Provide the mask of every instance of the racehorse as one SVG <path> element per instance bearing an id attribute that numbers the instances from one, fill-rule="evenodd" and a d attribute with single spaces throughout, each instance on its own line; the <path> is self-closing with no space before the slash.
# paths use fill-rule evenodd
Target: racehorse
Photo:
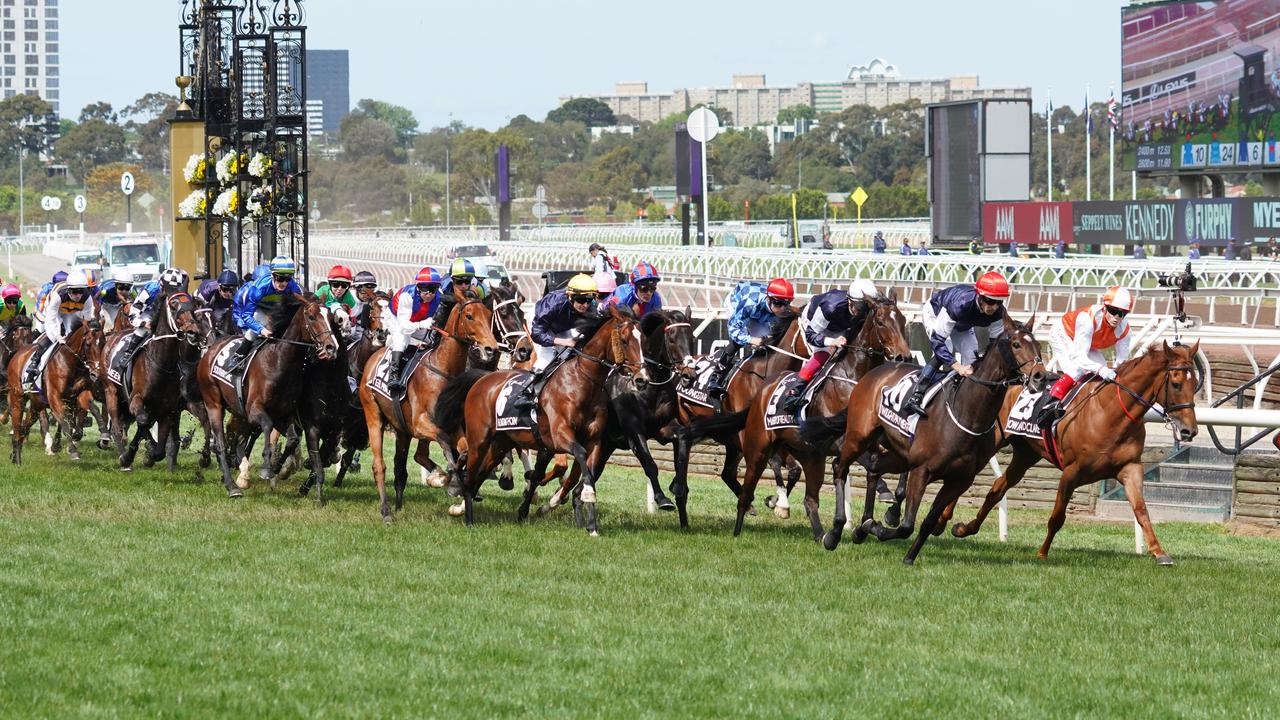
<path id="1" fill-rule="evenodd" d="M 130 394 L 126 395 L 124 386 L 110 383 L 105 392 L 105 403 L 111 424 L 111 435 L 116 445 L 120 467 L 129 471 L 139 445 L 150 434 L 152 424 L 157 425 L 156 452 L 149 455 L 152 461 L 166 456 L 169 471 L 175 471 L 178 445 L 178 424 L 181 412 L 187 406 L 179 365 L 183 343 L 198 349 L 202 337 L 201 328 L 196 315 L 196 302 L 187 292 L 166 292 L 158 298 L 151 336 L 137 349 L 130 366 L 126 369 L 130 374 Z M 103 355 L 108 358 L 116 346 L 131 336 L 127 333 L 116 333 L 107 340 Z M 136 420 L 137 425 L 133 437 L 126 447 L 126 436 L 128 425 Z"/>
<path id="2" fill-rule="evenodd" d="M 1172 565 L 1172 559 L 1162 548 L 1153 529 L 1143 496 L 1144 469 L 1140 458 L 1145 444 L 1145 412 L 1154 408 L 1171 423 L 1181 442 L 1189 442 L 1199 432 L 1194 412 L 1195 380 L 1194 361 L 1199 345 L 1164 344 L 1118 366 L 1113 384 L 1094 379 L 1085 382 L 1056 429 L 1054 444 L 1063 471 L 1045 539 L 1037 554 L 1045 559 L 1055 535 L 1063 525 L 1069 499 L 1077 488 L 1110 477 L 1119 480 L 1144 535 L 1150 553 L 1160 565 Z M 1019 483 L 1028 469 L 1042 458 L 1055 462 L 1053 454 L 1042 439 L 1003 433 L 995 449 L 1012 444 L 1013 455 L 1003 475 L 995 480 L 975 518 L 967 523 L 957 523 L 951 530 L 955 537 L 976 535 L 986 517 L 1008 490 Z M 1000 429 L 1004 428 L 1022 389 L 1010 388 L 1000 415 Z M 944 526 L 954 507 L 953 503 L 942 521 Z"/>
<path id="3" fill-rule="evenodd" d="M 483 481 L 509 451 L 516 448 L 538 449 L 537 468 L 526 476 L 525 504 L 531 502 L 538 480 L 554 452 L 569 453 L 581 468 L 582 480 L 574 494 L 575 516 L 591 535 L 598 535 L 595 486 L 608 416 L 608 403 L 604 390 L 606 377 L 617 369 L 631 374 L 639 391 L 650 381 L 640 343 L 639 323 L 631 312 L 614 306 L 597 318 L 584 318 L 578 331 L 590 337 L 582 348 L 573 348 L 572 355 L 550 374 L 539 398 L 536 426 L 533 430 L 498 431 L 495 409 L 508 380 L 525 372 L 517 370 L 497 371 L 486 374 L 472 369 L 450 381 L 435 408 L 435 422 L 448 433 L 465 426 L 466 452 L 466 475 L 462 493 L 466 525 L 474 522 L 474 498 Z M 564 497 L 559 491 L 551 499 L 548 507 L 555 508 Z"/>
<path id="4" fill-rule="evenodd" d="M 38 346 L 30 345 L 17 351 L 9 362 L 7 379 L 10 413 L 13 433 L 11 459 L 14 464 L 21 464 L 21 445 L 29 430 L 22 422 L 28 402 L 33 416 L 48 408 L 61 430 L 68 438 L 68 453 L 72 459 L 80 459 L 77 443 L 80 429 L 72 427 L 71 421 L 77 413 L 76 405 L 67 402 L 84 403 L 82 395 L 91 390 L 92 374 L 86 358 L 101 346 L 103 337 L 101 327 L 96 321 L 86 323 L 77 321 L 76 326 L 54 350 L 43 372 L 42 394 L 26 395 L 21 386 L 23 368 Z"/>
<path id="5" fill-rule="evenodd" d="M 810 353 L 797 319 L 800 315 L 793 310 L 785 310 L 773 323 L 770 334 L 760 348 L 743 360 L 728 382 L 718 415 L 713 409 L 678 398 L 678 421 L 687 428 L 699 420 L 706 421 L 721 415 L 729 415 L 745 410 L 766 379 L 783 372 L 797 370 Z M 737 468 L 743 454 L 738 435 L 740 421 L 702 435 L 687 431 L 675 433 L 675 473 L 670 488 L 675 497 L 681 528 L 689 527 L 687 509 L 689 456 L 693 445 L 701 439 L 709 438 L 726 447 L 720 478 L 736 497 L 741 497 L 742 487 L 737 478 Z M 774 511 L 780 517 L 789 516 L 781 471 L 782 458 L 776 458 L 777 462 L 771 459 L 779 487 L 780 504 Z M 788 473 L 797 478 L 800 471 L 797 466 Z"/>
<path id="6" fill-rule="evenodd" d="M 410 443 L 415 438 L 420 439 L 414 459 L 421 465 L 434 467 L 427 454 L 430 441 L 438 442 L 445 451 L 450 467 L 457 464 L 452 432 L 443 429 L 432 413 L 447 382 L 466 369 L 469 354 L 482 363 L 491 362 L 499 353 L 492 331 L 492 312 L 483 301 L 466 296 L 460 287 L 455 287 L 454 295 L 458 302 L 451 311 L 444 327 L 438 330 L 442 336 L 437 347 L 426 352 L 419 367 L 405 382 L 406 387 L 403 399 L 394 402 L 373 391 L 370 386 L 386 348 L 375 353 L 365 367 L 359 393 L 373 459 L 373 471 L 380 498 L 380 512 L 385 523 L 393 519 L 385 489 L 385 462 L 382 456 L 382 438 L 384 429 L 389 428 L 395 433 L 394 478 L 397 510 L 402 509 L 404 491 L 407 480 L 407 457 Z"/>
<path id="7" fill-rule="evenodd" d="M 332 359 L 337 355 L 338 345 L 329 321 L 327 309 L 311 296 L 287 295 L 268 317 L 273 333 L 255 353 L 244 370 L 243 401 L 236 396 L 235 390 L 215 379 L 212 373 L 214 362 L 223 348 L 236 338 L 224 338 L 214 343 L 196 365 L 196 375 L 225 486 L 230 497 L 241 497 L 243 493 L 233 482 L 224 421 L 227 410 L 246 421 L 254 433 L 260 433 L 265 437 L 260 478 L 272 478 L 274 444 L 270 439 L 273 428 L 286 428 L 297 412 L 298 399 L 304 388 L 300 378 L 312 352 L 320 360 Z M 307 438 L 318 485 L 323 485 L 323 466 L 319 466 L 320 454 Z M 251 449 L 255 435 L 250 435 L 243 443 L 246 456 Z M 317 487 L 317 503 L 323 503 L 322 491 Z"/>
<path id="8" fill-rule="evenodd" d="M 0 379 L 3 383 L 0 387 L 0 425 L 8 421 L 8 415 L 7 368 L 10 361 L 19 350 L 31 344 L 33 336 L 31 316 L 19 315 L 11 319 L 0 337 Z"/>
<path id="9" fill-rule="evenodd" d="M 640 321 L 641 344 L 644 362 L 651 369 L 648 382 L 640 387 L 633 377 L 622 373 L 610 373 L 605 382 L 609 413 L 598 465 L 593 472 L 598 480 L 612 452 L 628 447 L 638 460 L 650 484 L 656 506 L 663 510 L 675 510 L 675 504 L 663 493 L 658 476 L 658 468 L 648 448 L 647 440 L 656 438 L 665 443 L 673 440 L 676 423 L 676 380 L 680 377 L 695 379 L 696 371 L 686 363 L 692 357 L 693 337 L 688 311 L 660 310 L 647 313 Z M 579 479 L 580 469 L 576 464 L 572 471 L 563 475 L 560 496 L 564 497 Z M 527 516 L 531 499 L 529 495 L 517 513 L 521 519 Z M 544 484 L 551 479 L 543 476 L 539 484 Z"/>
<path id="10" fill-rule="evenodd" d="M 741 531 L 744 516 L 752 501 L 757 483 L 770 457 L 783 446 L 798 461 L 804 472 L 805 486 L 804 506 L 816 541 L 821 539 L 823 528 L 818 512 L 819 496 L 824 475 L 825 457 L 836 453 L 831 443 L 812 444 L 802 437 L 796 426 L 771 430 L 766 427 L 766 417 L 776 390 L 788 379 L 788 375 L 771 378 L 763 383 L 746 412 L 740 438 L 747 470 L 742 492 L 739 496 L 735 536 Z M 906 318 L 899 309 L 894 294 L 871 300 L 866 318 L 857 336 L 849 339 L 849 344 L 836 350 L 826 379 L 814 392 L 806 412 L 821 417 L 835 415 L 848 406 L 851 393 L 862 377 L 887 361 L 905 362 L 911 358 L 911 350 L 906 340 Z M 868 476 L 868 486 L 875 488 L 878 477 Z"/>
<path id="11" fill-rule="evenodd" d="M 1020 383 L 1040 387 L 1045 379 L 1039 348 L 1031 329 L 1035 319 L 1025 326 L 1005 316 L 1002 321 L 1004 333 L 991 342 L 985 354 L 974 363 L 971 376 L 959 376 L 941 389 L 926 419 L 921 417 L 910 436 L 881 418 L 877 410 L 886 389 L 900 387 L 916 367 L 899 364 L 886 364 L 869 371 L 852 391 L 844 415 L 818 422 L 843 432 L 840 451 L 833 470 L 836 494 L 834 524 L 822 539 L 828 550 L 837 548 L 845 521 L 845 483 L 850 465 L 880 443 L 911 471 L 907 487 L 906 512 L 897 528 L 885 529 L 874 520 L 875 484 L 868 481 L 862 522 L 854 531 L 854 543 L 863 541 L 869 531 L 882 540 L 910 537 L 926 485 L 936 478 L 944 482 L 903 563 L 912 564 L 946 508 L 968 488 L 995 446 L 994 428 L 1007 387 Z M 806 436 L 814 439 L 812 423 Z"/>

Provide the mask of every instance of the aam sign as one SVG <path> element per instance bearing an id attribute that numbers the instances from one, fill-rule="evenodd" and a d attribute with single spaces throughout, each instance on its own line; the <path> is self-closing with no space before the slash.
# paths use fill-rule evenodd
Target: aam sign
<path id="1" fill-rule="evenodd" d="M 983 204 L 983 242 L 991 244 L 1007 244 L 1014 241 L 1024 244 L 1041 244 L 1054 245 L 1060 241 L 1068 243 L 1072 242 L 1072 202 L 1012 202 L 1004 203 L 994 202 Z"/>

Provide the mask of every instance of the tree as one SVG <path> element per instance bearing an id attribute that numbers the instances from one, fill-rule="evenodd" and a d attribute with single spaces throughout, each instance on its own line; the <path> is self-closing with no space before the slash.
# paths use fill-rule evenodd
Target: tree
<path id="1" fill-rule="evenodd" d="M 565 163 L 553 169 L 546 177 L 545 183 L 553 205 L 559 210 L 572 210 L 584 208 L 595 195 L 595 189 L 586 178 L 586 173 L 581 163 Z"/>
<path id="2" fill-rule="evenodd" d="M 708 161 L 714 176 L 720 185 L 736 184 L 745 179 L 762 179 L 768 177 L 771 158 L 767 139 L 764 134 L 756 130 L 741 132 L 730 130 L 716 137 L 714 141 L 708 145 L 709 155 Z"/>
<path id="3" fill-rule="evenodd" d="M 397 159 L 397 139 L 395 130 L 387 123 L 364 114 L 353 112 L 344 117 L 340 125 L 339 136 L 344 156 L 351 161 L 357 161 L 380 156 L 388 161 Z"/>
<path id="4" fill-rule="evenodd" d="M 600 127 L 617 125 L 617 121 L 612 109 L 604 103 L 593 98 L 574 98 L 549 112 L 546 118 L 547 123 L 561 123 L 571 120 L 579 122 L 589 127 Z"/>
<path id="5" fill-rule="evenodd" d="M 518 163 L 528 149 L 529 143 L 522 135 L 506 128 L 493 133 L 481 129 L 471 128 L 451 138 L 451 152 L 455 191 L 460 195 L 470 193 L 488 204 L 494 201 L 495 192 L 494 157 L 499 144 L 506 144 L 510 150 L 513 164 Z M 491 207 L 490 215 L 497 216 L 496 208 Z"/>
<path id="6" fill-rule="evenodd" d="M 85 214 L 87 227 L 93 231 L 104 231 L 114 227 L 123 228 L 126 214 L 126 201 L 120 190 L 120 176 L 127 171 L 133 173 L 135 180 L 135 195 L 151 192 L 159 193 L 151 175 L 138 165 L 129 163 L 113 163 L 94 166 L 84 176 L 85 193 L 88 201 L 88 209 Z"/>
<path id="7" fill-rule="evenodd" d="M 144 167 L 155 172 L 165 172 L 169 165 L 169 121 L 175 114 L 178 102 L 175 96 L 161 92 L 150 92 L 124 108 L 121 112 L 122 117 L 128 118 L 124 124 L 125 130 L 134 135 L 133 148 Z"/>
<path id="8" fill-rule="evenodd" d="M 396 144 L 400 147 L 406 149 L 412 145 L 415 137 L 418 133 L 418 122 L 411 111 L 401 106 L 366 98 L 359 101 L 355 110 L 350 114 L 358 114 L 381 121 L 393 129 L 396 137 Z"/>
<path id="9" fill-rule="evenodd" d="M 23 93 L 0 100 L 0 152 L 7 158 L 12 155 L 6 150 L 22 146 L 30 152 L 43 150 L 52 131 L 57 133 L 58 127 L 52 113 L 52 105 L 37 96 Z"/>
<path id="10" fill-rule="evenodd" d="M 877 182 L 867 190 L 867 199 L 863 207 L 863 214 L 869 217 L 884 218 L 909 217 L 922 217 L 930 214 L 924 187 L 909 185 L 897 185 L 889 186 Z M 851 199 L 848 204 L 853 205 Z"/>
<path id="11" fill-rule="evenodd" d="M 110 124 L 116 124 L 118 121 L 118 116 L 109 102 L 99 101 L 85 106 L 82 110 L 79 117 L 79 123 L 83 124 L 91 120 L 100 120 Z"/>
<path id="12" fill-rule="evenodd" d="M 82 121 L 69 132 L 55 142 L 54 148 L 56 155 L 68 165 L 68 170 L 74 178 L 82 178 L 95 166 L 119 162 L 125 159 L 126 147 L 125 130 L 118 125 L 107 121 L 100 115 L 91 115 L 86 119 L 82 113 Z M 111 107 L 103 102 L 98 105 L 105 105 L 108 111 Z M 113 116 L 114 114 L 107 111 L 106 115 Z"/>
<path id="13" fill-rule="evenodd" d="M 816 111 L 812 106 L 804 104 L 798 104 L 783 108 L 779 111 L 776 118 L 776 122 L 781 125 L 788 125 L 793 123 L 798 120 L 814 120 L 816 117 Z"/>

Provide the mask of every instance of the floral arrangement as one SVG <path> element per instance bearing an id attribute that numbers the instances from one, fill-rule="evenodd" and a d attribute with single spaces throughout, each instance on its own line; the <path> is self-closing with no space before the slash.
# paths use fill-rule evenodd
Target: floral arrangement
<path id="1" fill-rule="evenodd" d="M 215 201 L 212 211 L 213 215 L 221 217 L 231 217 L 235 215 L 239 205 L 238 191 L 234 188 L 225 190 L 220 193 Z"/>
<path id="2" fill-rule="evenodd" d="M 248 166 L 248 172 L 252 177 L 265 178 L 272 165 L 271 158 L 260 152 L 256 152 L 249 161 Z"/>
<path id="3" fill-rule="evenodd" d="M 178 204 L 178 217 L 191 218 L 203 217 L 205 213 L 206 202 L 206 196 L 204 188 L 191 193 L 183 200 Z"/>
<path id="4" fill-rule="evenodd" d="M 216 172 L 218 180 L 221 184 L 226 185 L 233 183 L 236 179 L 244 160 L 243 156 L 238 153 L 229 153 L 217 161 L 216 168 Z"/>
<path id="5" fill-rule="evenodd" d="M 254 219 L 259 219 L 268 214 L 272 206 L 272 192 L 270 187 L 264 186 L 253 188 L 250 193 L 246 202 L 246 210 L 248 215 Z"/>
<path id="6" fill-rule="evenodd" d="M 183 170 L 183 175 L 186 182 L 193 185 L 201 184 L 205 182 L 207 171 L 207 161 L 203 153 L 197 153 L 190 156 Z"/>

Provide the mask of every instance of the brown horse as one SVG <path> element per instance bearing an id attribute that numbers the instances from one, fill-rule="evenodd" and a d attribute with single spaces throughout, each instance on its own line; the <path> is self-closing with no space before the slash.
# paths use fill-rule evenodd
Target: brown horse
<path id="1" fill-rule="evenodd" d="M 944 482 L 904 562 L 911 565 L 946 508 L 968 488 L 995 446 L 994 426 L 1008 386 L 1027 382 L 1038 388 L 1045 381 L 1038 345 L 1029 327 L 1003 317 L 1003 335 L 992 341 L 986 354 L 973 364 L 972 375 L 958 378 L 941 389 L 928 418 L 920 418 L 911 436 L 881 419 L 877 410 L 885 389 L 904 387 L 902 381 L 917 368 L 900 364 L 885 364 L 868 372 L 850 394 L 845 416 L 826 421 L 830 428 L 843 428 L 843 440 L 833 472 L 836 494 L 834 524 L 822 540 L 828 550 L 836 549 L 846 520 L 844 507 L 845 483 L 850 465 L 880 443 L 911 472 L 908 484 L 905 517 L 896 529 L 884 529 L 872 518 L 876 495 L 875 484 L 868 482 L 862 524 L 854 530 L 854 542 L 861 542 L 869 531 L 882 540 L 909 537 L 914 529 L 915 518 L 926 486 L 936 478 Z"/>
<path id="2" fill-rule="evenodd" d="M 80 459 L 77 443 L 80 429 L 72 426 L 72 420 L 78 420 L 78 405 L 83 405 L 86 400 L 91 404 L 92 398 L 82 397 L 91 391 L 93 377 L 87 358 L 101 347 L 103 340 L 102 330 L 96 321 L 79 324 L 54 350 L 43 372 L 43 394 L 27 395 L 22 391 L 21 382 L 23 368 L 38 346 L 30 345 L 17 351 L 9 363 L 7 376 L 10 413 L 13 433 L 11 459 L 14 464 L 21 464 L 21 445 L 30 429 L 22 424 L 27 403 L 33 416 L 48 408 L 59 428 L 68 437 L 68 453 L 72 459 Z"/>
<path id="3" fill-rule="evenodd" d="M 797 370 L 811 353 L 797 319 L 800 315 L 792 310 L 779 315 L 774 322 L 772 332 L 760 348 L 741 362 L 728 384 L 721 402 L 721 412 L 688 401 L 681 397 L 677 398 L 678 420 L 687 428 L 701 421 L 713 429 L 706 435 L 679 431 L 675 438 L 675 473 L 670 488 L 675 497 L 681 528 L 689 527 L 687 509 L 689 456 L 694 444 L 702 439 L 710 439 L 724 446 L 725 452 L 720 478 L 736 497 L 741 497 L 742 487 L 737 478 L 737 469 L 743 453 L 738 439 L 741 422 L 719 427 L 719 423 L 706 423 L 714 418 L 745 411 L 763 383 L 769 378 L 784 372 Z M 776 457 L 769 459 L 781 488 L 783 484 L 781 472 L 783 458 Z M 780 491 L 779 496 L 784 501 L 774 509 L 778 517 L 789 517 L 789 506 L 785 502 L 786 494 Z M 794 479 L 799 477 L 800 469 L 796 466 L 788 472 Z M 786 462 L 793 465 L 794 461 L 787 457 Z"/>
<path id="4" fill-rule="evenodd" d="M 4 380 L 0 387 L 0 410 L 0 425 L 8 421 L 8 389 L 7 371 L 9 362 L 19 350 L 31 344 L 33 340 L 32 319 L 27 315 L 20 315 L 11 319 L 5 328 L 0 328 L 0 372 L 0 380 Z"/>
<path id="5" fill-rule="evenodd" d="M 263 344 L 244 371 L 243 407 L 233 390 L 214 378 L 212 372 L 214 361 L 225 346 L 237 338 L 224 338 L 214 343 L 196 366 L 196 375 L 225 486 L 230 497 L 241 497 L 243 493 L 233 482 L 224 421 L 228 410 L 235 416 L 246 421 L 252 433 L 243 443 L 245 456 L 250 451 L 257 432 L 264 436 L 263 458 L 259 474 L 264 480 L 272 477 L 274 445 L 270 438 L 273 428 L 287 428 L 296 416 L 299 397 L 305 387 L 299 378 L 311 352 L 320 360 L 332 359 L 337 353 L 337 342 L 330 326 L 327 309 L 312 297 L 293 295 L 284 297 L 270 317 L 273 335 Z M 323 466 L 319 467 L 320 454 L 307 438 L 317 480 L 317 502 L 322 503 Z"/>
<path id="6" fill-rule="evenodd" d="M 582 481 L 574 495 L 575 515 L 591 535 L 598 535 L 594 484 L 608 418 L 608 402 L 604 389 L 606 377 L 617 369 L 631 374 L 638 390 L 649 383 L 640 344 L 639 323 L 629 311 L 612 307 L 598 319 L 583 319 L 598 326 L 592 331 L 582 327 L 591 338 L 550 375 L 539 398 L 536 430 L 499 431 L 496 427 L 495 407 L 508 380 L 524 371 L 512 370 L 483 373 L 471 370 L 450 381 L 435 408 L 436 423 L 450 432 L 465 426 L 466 452 L 466 475 L 463 491 L 464 514 L 467 526 L 474 522 L 474 498 L 485 478 L 512 448 L 539 450 L 538 467 L 528 475 L 524 502 L 529 503 L 552 452 L 569 453 L 582 469 Z M 564 496 L 558 492 L 551 500 L 550 507 L 558 505 Z"/>
<path id="7" fill-rule="evenodd" d="M 382 447 L 384 429 L 390 428 L 395 434 L 394 477 L 397 511 L 403 507 L 404 490 L 407 483 L 407 458 L 411 440 L 420 439 L 414 459 L 421 465 L 435 467 L 427 455 L 430 442 L 435 441 L 444 448 L 450 466 L 456 465 L 454 434 L 441 428 L 432 413 L 447 382 L 466 369 L 469 355 L 474 354 L 479 362 L 491 362 L 499 353 L 492 331 L 492 312 L 483 301 L 464 296 L 460 287 L 454 290 L 457 301 L 441 331 L 442 337 L 436 349 L 429 350 L 416 370 L 406 381 L 406 391 L 397 409 L 387 398 L 372 391 L 369 385 L 387 348 L 375 352 L 366 365 L 359 390 L 373 461 L 373 473 L 379 494 L 381 515 L 385 522 L 391 522 L 392 516 L 385 489 L 385 464 Z"/>
<path id="8" fill-rule="evenodd" d="M 1150 552 L 1160 565 L 1171 565 L 1173 561 L 1162 548 L 1153 529 L 1143 496 L 1143 468 L 1141 457 L 1145 443 L 1145 412 L 1159 404 L 1161 414 L 1172 424 L 1181 442 L 1189 442 L 1199 432 L 1194 412 L 1195 378 L 1194 361 L 1199 345 L 1164 344 L 1118 366 L 1116 382 L 1108 383 L 1095 379 L 1085 383 L 1057 427 L 1056 444 L 1063 469 L 1046 537 L 1037 555 L 1045 559 L 1055 535 L 1063 525 L 1068 502 L 1076 488 L 1108 478 L 1119 480 L 1144 535 Z M 1003 433 L 995 449 L 1012 445 L 1014 454 L 1003 475 L 995 481 L 976 517 L 968 523 L 957 523 L 951 530 L 956 537 L 974 536 L 993 507 L 1022 479 L 1028 469 L 1042 459 L 1053 459 L 1043 440 Z M 1009 389 L 999 418 L 1002 431 L 1022 389 Z M 948 520 L 953 503 L 942 523 Z"/>
<path id="9" fill-rule="evenodd" d="M 797 428 L 766 429 L 765 420 L 774 391 L 790 374 L 771 378 L 763 383 L 749 406 L 740 438 L 746 462 L 746 476 L 739 499 L 734 535 L 741 532 L 744 517 L 752 501 L 757 483 L 768 461 L 779 449 L 785 448 L 803 467 L 805 483 L 804 507 L 816 542 L 822 538 L 823 527 L 818 513 L 819 495 L 823 483 L 825 458 L 836 453 L 833 443 L 813 444 L 802 438 Z M 906 339 L 906 319 L 898 307 L 893 294 L 873 300 L 858 336 L 850 339 L 848 345 L 837 350 L 828 362 L 833 365 L 825 381 L 815 392 L 806 412 L 822 417 L 836 415 L 849 404 L 849 398 L 860 378 L 886 361 L 907 361 L 912 355 Z"/>
<path id="10" fill-rule="evenodd" d="M 126 396 L 124 387 L 110 382 L 105 393 L 105 403 L 121 469 L 130 470 L 139 445 L 150 433 L 152 425 L 157 425 L 156 453 L 148 455 L 151 461 L 167 457 L 169 472 L 176 470 L 178 421 L 182 410 L 187 407 L 179 376 L 182 344 L 198 347 L 202 337 L 201 327 L 196 316 L 196 303 L 187 292 L 168 292 L 157 298 L 152 334 L 136 352 L 130 369 L 130 394 Z M 103 355 L 109 357 L 112 350 L 131 335 L 123 332 L 112 335 L 107 341 Z M 133 437 L 126 447 L 127 426 L 136 421 L 137 426 Z"/>

